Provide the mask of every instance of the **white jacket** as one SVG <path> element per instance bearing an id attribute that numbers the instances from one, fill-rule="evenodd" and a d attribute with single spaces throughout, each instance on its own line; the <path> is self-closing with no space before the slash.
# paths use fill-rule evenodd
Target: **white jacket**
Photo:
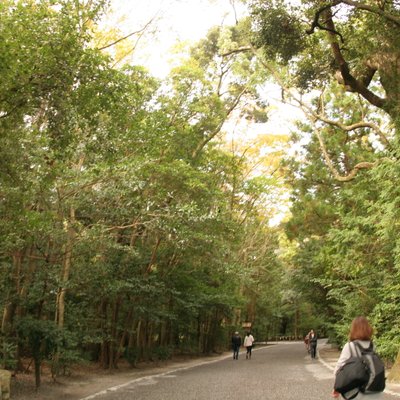
<path id="1" fill-rule="evenodd" d="M 251 334 L 247 336 L 245 336 L 244 341 L 244 347 L 248 347 L 253 345 L 254 339 L 254 338 Z"/>

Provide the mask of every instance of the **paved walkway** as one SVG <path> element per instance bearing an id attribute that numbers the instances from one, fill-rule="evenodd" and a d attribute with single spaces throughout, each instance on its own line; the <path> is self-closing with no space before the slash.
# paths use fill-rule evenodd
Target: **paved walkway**
<path id="1" fill-rule="evenodd" d="M 320 340 L 318 344 L 318 360 L 333 372 L 335 366 L 340 354 L 340 351 L 328 344 L 324 340 Z M 400 398 L 400 384 L 397 384 L 386 382 L 386 387 L 385 392 L 389 394 Z"/>

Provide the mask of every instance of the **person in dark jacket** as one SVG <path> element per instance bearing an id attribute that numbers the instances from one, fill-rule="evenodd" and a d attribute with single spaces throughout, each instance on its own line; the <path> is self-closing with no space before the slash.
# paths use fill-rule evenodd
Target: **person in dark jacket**
<path id="1" fill-rule="evenodd" d="M 309 340 L 310 354 L 312 359 L 315 359 L 316 357 L 317 340 L 317 336 L 313 329 L 312 328 L 309 334 Z"/>
<path id="2" fill-rule="evenodd" d="M 242 343 L 242 340 L 240 334 L 239 336 L 239 332 L 236 331 L 232 337 L 232 341 L 233 357 L 234 360 L 238 360 L 239 350 Z"/>

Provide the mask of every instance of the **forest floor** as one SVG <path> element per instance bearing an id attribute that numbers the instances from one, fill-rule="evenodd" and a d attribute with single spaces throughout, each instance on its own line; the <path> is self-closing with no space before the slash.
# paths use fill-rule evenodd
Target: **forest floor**
<path id="1" fill-rule="evenodd" d="M 82 365 L 74 367 L 69 376 L 59 376 L 55 382 L 52 378 L 49 370 L 45 365 L 42 370 L 41 385 L 37 392 L 35 389 L 35 380 L 32 368 L 26 373 L 19 373 L 15 376 L 11 378 L 11 400 L 29 400 L 33 399 L 40 400 L 79 400 L 91 395 L 102 391 L 108 388 L 120 385 L 130 381 L 144 376 L 162 373 L 169 369 L 193 364 L 197 364 L 205 360 L 224 358 L 231 352 L 227 353 L 200 357 L 178 356 L 168 361 L 158 362 L 138 363 L 137 367 L 133 368 L 127 364 L 121 362 L 118 369 L 110 371 L 102 369 L 97 365 Z"/>

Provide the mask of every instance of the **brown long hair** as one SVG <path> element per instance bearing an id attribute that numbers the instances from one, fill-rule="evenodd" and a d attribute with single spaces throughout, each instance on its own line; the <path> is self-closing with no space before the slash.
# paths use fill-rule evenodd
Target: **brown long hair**
<path id="1" fill-rule="evenodd" d="M 366 317 L 360 316 L 355 318 L 354 318 L 351 324 L 351 326 L 349 336 L 350 341 L 357 340 L 371 340 L 372 334 L 373 334 L 373 330 L 369 322 Z"/>

